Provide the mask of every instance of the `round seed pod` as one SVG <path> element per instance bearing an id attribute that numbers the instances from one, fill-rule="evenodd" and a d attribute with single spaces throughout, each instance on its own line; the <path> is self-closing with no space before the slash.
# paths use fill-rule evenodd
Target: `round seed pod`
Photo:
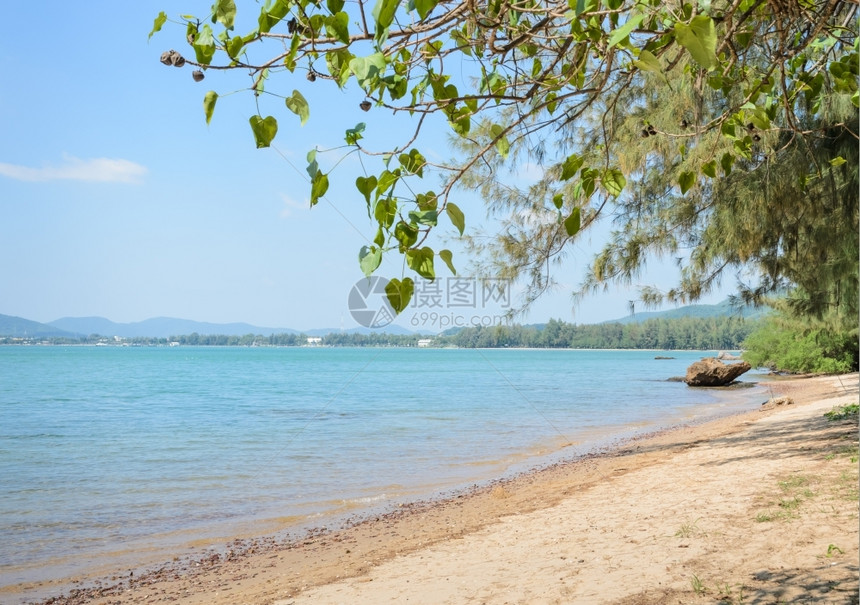
<path id="1" fill-rule="evenodd" d="M 365 112 L 369 111 L 372 105 L 370 101 L 366 100 L 360 103 L 360 108 Z"/>
<path id="2" fill-rule="evenodd" d="M 193 78 L 195 82 L 199 82 L 203 80 L 205 76 L 203 71 L 198 69 L 192 72 L 192 78 Z"/>

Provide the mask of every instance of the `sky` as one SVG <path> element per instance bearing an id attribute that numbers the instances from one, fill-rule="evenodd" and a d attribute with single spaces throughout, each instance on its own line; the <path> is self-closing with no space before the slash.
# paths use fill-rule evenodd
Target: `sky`
<path id="1" fill-rule="evenodd" d="M 342 144 L 344 130 L 365 121 L 367 145 L 381 148 L 410 130 L 410 123 L 376 108 L 364 113 L 358 106 L 363 97 L 354 84 L 342 92 L 329 82 L 308 83 L 303 74 L 281 76 L 270 85 L 287 94 L 295 87 L 309 100 L 312 115 L 305 126 L 276 99 L 260 99 L 261 114 L 277 116 L 280 128 L 272 149 L 256 149 L 247 119 L 256 112 L 255 98 L 246 92 L 225 94 L 248 86 L 246 76 L 209 71 L 204 82 L 193 82 L 190 68 L 165 67 L 158 60 L 163 51 L 173 48 L 191 55 L 180 26 L 170 26 L 146 40 L 157 13 L 206 15 L 210 0 L 148 0 L 126 3 L 92 0 L 82 3 L 9 1 L 4 7 L 4 35 L 0 40 L 0 264 L 0 313 L 45 322 L 65 317 L 101 316 L 120 323 L 156 317 L 173 317 L 218 323 L 245 322 L 260 326 L 298 329 L 355 327 L 348 305 L 349 292 L 362 277 L 357 251 L 376 233 L 367 218 L 364 200 L 351 185 L 362 170 L 354 155 L 343 158 L 340 152 L 321 154 L 320 163 L 326 172 L 338 162 L 327 197 L 311 210 L 304 157 L 312 148 L 330 149 Z M 599 233 L 577 242 L 573 259 L 555 272 L 561 286 L 538 301 L 520 321 L 531 324 L 554 318 L 589 324 L 627 315 L 633 289 L 615 288 L 573 306 L 569 290 L 581 281 L 582 270 L 601 242 Z M 442 124 L 434 125 L 421 150 L 430 158 L 450 159 Z M 485 221 L 480 200 L 466 192 L 457 200 L 467 215 L 467 230 Z M 670 287 L 675 276 L 670 264 L 655 262 L 641 283 Z M 476 311 L 445 306 L 438 315 L 482 316 L 500 311 L 477 303 Z M 209 89 L 220 93 L 211 124 L 206 125 L 201 101 Z M 377 273 L 388 278 L 404 276 L 402 262 L 387 259 Z M 438 241 L 455 251 L 454 265 L 466 266 L 451 228 Z M 407 310 L 396 322 L 406 327 L 445 328 L 416 324 L 417 307 Z M 723 289 L 701 302 L 720 302 L 728 291 Z M 238 8 L 251 6 L 256 16 L 258 4 L 245 0 Z M 443 288 L 454 282 L 443 272 Z"/>

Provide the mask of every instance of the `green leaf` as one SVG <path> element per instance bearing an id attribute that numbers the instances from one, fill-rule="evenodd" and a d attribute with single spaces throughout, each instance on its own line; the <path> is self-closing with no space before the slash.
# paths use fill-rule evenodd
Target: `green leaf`
<path id="1" fill-rule="evenodd" d="M 437 4 L 437 0 L 414 0 L 415 7 L 418 13 L 421 20 L 425 19 L 430 13 Z"/>
<path id="2" fill-rule="evenodd" d="M 349 23 L 349 18 L 346 12 L 341 11 L 326 19 L 326 29 L 329 34 L 345 44 L 349 44 L 349 33 L 348 29 Z"/>
<path id="3" fill-rule="evenodd" d="M 770 129 L 771 125 L 770 120 L 764 108 L 756 107 L 751 120 L 755 127 L 761 130 L 766 130 Z"/>
<path id="4" fill-rule="evenodd" d="M 702 165 L 701 169 L 702 173 L 711 178 L 716 178 L 716 160 L 712 160 Z"/>
<path id="5" fill-rule="evenodd" d="M 434 210 L 426 210 L 422 211 L 409 211 L 409 218 L 413 223 L 431 226 L 436 226 L 438 219 L 438 212 Z"/>
<path id="6" fill-rule="evenodd" d="M 580 182 L 582 186 L 582 192 L 586 198 L 590 198 L 594 193 L 596 186 L 597 169 L 593 169 L 587 170 L 583 168 L 581 175 Z"/>
<path id="7" fill-rule="evenodd" d="M 457 273 L 453 265 L 452 260 L 453 256 L 450 250 L 444 249 L 438 253 L 439 256 L 447 266 L 451 273 L 456 276 Z"/>
<path id="8" fill-rule="evenodd" d="M 386 284 L 385 289 L 387 298 L 393 309 L 397 314 L 401 313 L 408 305 L 412 297 L 414 290 L 414 281 L 410 278 L 406 277 L 402 281 L 396 278 L 392 279 Z"/>
<path id="9" fill-rule="evenodd" d="M 571 237 L 575 235 L 580 230 L 581 222 L 581 212 L 579 207 L 576 207 L 568 218 L 564 220 L 564 225 L 567 235 Z"/>
<path id="10" fill-rule="evenodd" d="M 331 14 L 335 14 L 339 12 L 343 9 L 345 2 L 344 0 L 326 0 L 326 6 Z"/>
<path id="11" fill-rule="evenodd" d="M 433 191 L 429 191 L 425 194 L 417 194 L 415 200 L 420 210 L 437 210 L 438 206 L 438 198 Z"/>
<path id="12" fill-rule="evenodd" d="M 446 212 L 453 225 L 457 228 L 461 236 L 463 235 L 465 227 L 465 217 L 463 213 L 456 204 L 449 202 L 446 206 Z"/>
<path id="13" fill-rule="evenodd" d="M 355 75 L 359 85 L 365 90 L 369 90 L 384 71 L 386 67 L 386 63 L 385 56 L 381 53 L 375 53 L 367 57 L 355 57 L 349 63 L 349 68 Z"/>
<path id="14" fill-rule="evenodd" d="M 271 142 L 275 137 L 278 129 L 277 120 L 272 116 L 267 116 L 265 119 L 258 115 L 254 115 L 249 119 L 253 132 L 257 148 L 262 148 L 269 147 Z"/>
<path id="15" fill-rule="evenodd" d="M 308 165 L 306 170 L 311 179 L 315 178 L 319 168 L 318 162 L 316 160 L 316 156 L 317 150 L 313 149 L 308 152 L 306 158 Z"/>
<path id="16" fill-rule="evenodd" d="M 400 170 L 398 169 L 394 171 L 385 170 L 380 174 L 377 187 L 377 196 L 380 196 L 384 194 L 397 183 L 400 177 Z"/>
<path id="17" fill-rule="evenodd" d="M 400 0 L 378 0 L 372 12 L 376 24 L 375 37 L 380 42 L 387 38 L 387 31 L 394 19 L 396 11 L 400 4 Z"/>
<path id="18" fill-rule="evenodd" d="M 154 24 L 152 29 L 148 36 L 148 40 L 157 32 L 159 32 L 164 24 L 167 20 L 166 14 L 162 10 L 157 16 L 154 21 Z"/>
<path id="19" fill-rule="evenodd" d="M 312 181 L 311 194 L 311 198 L 310 202 L 312 206 L 316 205 L 321 197 L 324 196 L 328 189 L 329 185 L 328 176 L 322 172 L 318 172 L 316 176 Z"/>
<path id="20" fill-rule="evenodd" d="M 727 176 L 731 174 L 733 164 L 735 159 L 733 155 L 727 152 L 722 156 L 720 163 L 725 175 Z"/>
<path id="21" fill-rule="evenodd" d="M 490 134 L 492 138 L 497 139 L 495 143 L 496 150 L 502 158 L 507 158 L 510 148 L 510 144 L 506 137 L 502 136 L 504 129 L 501 125 L 493 124 L 490 129 Z"/>
<path id="22" fill-rule="evenodd" d="M 609 48 L 613 47 L 628 37 L 632 31 L 640 25 L 644 18 L 645 14 L 638 14 L 627 19 L 623 26 L 613 31 L 612 32 L 607 43 Z"/>
<path id="23" fill-rule="evenodd" d="M 426 163 L 426 159 L 424 157 L 418 150 L 413 148 L 408 154 L 404 153 L 399 156 L 399 162 L 407 172 L 411 173 L 423 178 L 423 168 Z"/>
<path id="24" fill-rule="evenodd" d="M 422 277 L 431 280 L 435 280 L 434 257 L 434 253 L 432 249 L 428 247 L 424 247 L 419 249 L 410 249 L 406 251 L 406 261 L 408 266 Z"/>
<path id="25" fill-rule="evenodd" d="M 449 112 L 449 123 L 455 133 L 460 136 L 465 136 L 469 133 L 471 124 L 471 110 L 467 107 L 464 106 L 457 110 Z"/>
<path id="26" fill-rule="evenodd" d="M 553 203 L 558 210 L 560 210 L 563 206 L 563 195 L 562 193 L 558 193 L 553 196 Z"/>
<path id="27" fill-rule="evenodd" d="M 363 245 L 359 253 L 359 264 L 365 276 L 369 277 L 379 266 L 381 264 L 382 256 L 382 251 L 375 246 L 368 247 Z"/>
<path id="28" fill-rule="evenodd" d="M 568 0 L 568 7 L 575 11 L 575 16 L 578 17 L 583 13 L 595 10 L 597 4 L 596 0 Z"/>
<path id="29" fill-rule="evenodd" d="M 346 84 L 351 74 L 350 63 L 355 57 L 347 48 L 336 49 L 325 53 L 326 64 L 331 75 L 336 81 L 339 87 L 343 88 Z"/>
<path id="30" fill-rule="evenodd" d="M 654 54 L 647 50 L 643 50 L 639 55 L 638 59 L 633 61 L 633 62 L 640 70 L 653 72 L 662 73 L 662 68 L 660 63 Z"/>
<path id="31" fill-rule="evenodd" d="M 286 98 L 285 102 L 288 109 L 295 114 L 300 117 L 301 126 L 304 126 L 309 117 L 309 107 L 306 100 L 298 90 L 294 90 L 291 96 Z"/>
<path id="32" fill-rule="evenodd" d="M 837 157 L 830 160 L 829 162 L 831 166 L 837 167 L 847 162 L 848 161 L 843 158 L 844 157 L 838 156 Z"/>
<path id="33" fill-rule="evenodd" d="M 212 8 L 214 20 L 221 23 L 226 29 L 232 29 L 236 13 L 236 8 L 234 0 L 216 0 Z"/>
<path id="34" fill-rule="evenodd" d="M 293 36 L 291 41 L 289 53 L 284 58 L 284 65 L 292 74 L 296 67 L 296 57 L 298 52 L 302 37 L 298 31 Z"/>
<path id="35" fill-rule="evenodd" d="M 685 194 L 694 185 L 696 180 L 696 176 L 694 172 L 686 171 L 681 173 L 679 177 L 679 184 L 682 194 Z"/>
<path id="36" fill-rule="evenodd" d="M 616 169 L 608 169 L 602 174 L 601 181 L 603 187 L 609 194 L 616 197 L 620 195 L 626 184 L 626 179 L 621 171 Z"/>
<path id="37" fill-rule="evenodd" d="M 207 126 L 210 123 L 218 97 L 218 94 L 214 91 L 210 91 L 205 94 L 203 105 L 206 119 Z"/>
<path id="38" fill-rule="evenodd" d="M 566 181 L 574 176 L 584 163 L 584 159 L 576 154 L 572 154 L 566 158 L 562 166 L 561 180 Z"/>
<path id="39" fill-rule="evenodd" d="M 347 129 L 345 135 L 345 142 L 349 145 L 357 145 L 358 141 L 363 138 L 362 134 L 366 127 L 365 123 L 361 122 L 356 125 L 353 129 Z"/>
<path id="40" fill-rule="evenodd" d="M 377 180 L 375 176 L 365 177 L 359 176 L 356 180 L 356 187 L 364 196 L 369 206 L 370 203 L 370 196 L 377 185 Z"/>
<path id="41" fill-rule="evenodd" d="M 386 229 L 389 229 L 392 225 L 397 212 L 397 202 L 392 198 L 386 198 L 378 201 L 374 209 L 374 217 L 380 225 Z"/>
<path id="42" fill-rule="evenodd" d="M 210 27 L 207 23 L 201 29 L 195 37 L 192 46 L 194 48 L 197 62 L 203 65 L 209 65 L 211 62 L 216 50 L 215 41 Z"/>
<path id="43" fill-rule="evenodd" d="M 229 40 L 226 45 L 226 49 L 228 54 L 231 58 L 237 58 L 240 56 L 245 45 L 245 41 L 243 37 L 237 36 Z"/>
<path id="44" fill-rule="evenodd" d="M 262 33 L 267 33 L 285 17 L 289 10 L 290 6 L 290 0 L 276 0 L 267 8 L 268 2 L 263 7 L 258 21 L 259 31 Z"/>
<path id="45" fill-rule="evenodd" d="M 678 21 L 674 26 L 675 38 L 679 44 L 685 47 L 690 53 L 695 61 L 704 68 L 710 70 L 717 66 L 716 47 L 717 39 L 713 20 L 708 15 L 700 15 L 693 18 L 688 25 Z"/>
<path id="46" fill-rule="evenodd" d="M 414 245 L 417 241 L 419 233 L 417 228 L 403 221 L 399 221 L 395 227 L 394 234 L 395 239 L 399 242 L 400 250 L 402 252 Z"/>

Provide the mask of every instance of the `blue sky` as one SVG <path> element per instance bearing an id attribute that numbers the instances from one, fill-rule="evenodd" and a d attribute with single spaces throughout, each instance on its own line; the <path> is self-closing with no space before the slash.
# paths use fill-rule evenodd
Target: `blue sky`
<path id="1" fill-rule="evenodd" d="M 357 107 L 362 97 L 353 84 L 345 93 L 327 82 L 308 83 L 301 73 L 271 84 L 287 94 L 296 87 L 310 100 L 312 116 L 305 126 L 278 101 L 264 98 L 261 113 L 275 115 L 281 124 L 274 149 L 256 150 L 247 120 L 256 110 L 251 94 L 222 94 L 245 86 L 245 78 L 209 72 L 204 82 L 194 83 L 190 68 L 167 68 L 157 59 L 169 47 L 188 53 L 181 28 L 168 26 L 146 42 L 154 18 L 162 9 L 172 18 L 184 13 L 206 14 L 209 0 L 170 0 L 121 3 L 94 0 L 82 3 L 13 1 L 4 6 L 5 33 L 0 42 L 0 225 L 0 313 L 47 322 L 65 316 L 103 316 L 122 323 L 160 316 L 304 329 L 355 325 L 346 307 L 349 290 L 361 276 L 356 253 L 373 233 L 363 203 L 351 185 L 361 169 L 353 157 L 343 161 L 333 175 L 327 199 L 309 210 L 304 158 L 310 148 L 339 146 L 345 129 L 366 121 L 368 145 L 380 144 L 410 126 L 377 109 L 364 113 Z M 554 317 L 584 324 L 624 316 L 633 293 L 619 288 L 589 299 L 574 310 L 565 286 L 538 302 L 524 321 L 539 322 Z M 600 242 L 584 240 L 577 244 L 577 259 L 561 269 L 558 278 L 569 287 L 579 283 L 581 268 Z M 449 157 L 442 128 L 434 128 L 421 150 L 442 159 Z M 201 99 L 210 88 L 221 93 L 211 124 L 205 125 Z M 471 227 L 484 216 L 479 202 L 466 194 L 461 201 Z M 644 282 L 671 285 L 672 274 L 658 263 Z M 381 276 L 400 277 L 402 265 L 390 262 L 379 268 Z M 338 154 L 327 154 L 320 162 L 327 171 Z M 703 302 L 721 301 L 726 292 L 720 292 Z M 465 266 L 465 260 L 455 255 L 455 265 Z M 408 326 L 408 313 L 398 322 Z"/>

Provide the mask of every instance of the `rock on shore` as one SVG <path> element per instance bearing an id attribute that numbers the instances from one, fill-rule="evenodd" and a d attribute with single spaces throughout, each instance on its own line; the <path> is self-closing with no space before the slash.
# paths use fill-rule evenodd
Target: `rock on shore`
<path id="1" fill-rule="evenodd" d="M 725 364 L 716 358 L 706 358 L 692 364 L 687 370 L 685 380 L 688 385 L 696 387 L 703 386 L 709 387 L 718 386 L 724 386 L 731 383 L 739 376 L 751 369 L 750 363 L 744 361 L 737 363 L 729 364 Z"/>

